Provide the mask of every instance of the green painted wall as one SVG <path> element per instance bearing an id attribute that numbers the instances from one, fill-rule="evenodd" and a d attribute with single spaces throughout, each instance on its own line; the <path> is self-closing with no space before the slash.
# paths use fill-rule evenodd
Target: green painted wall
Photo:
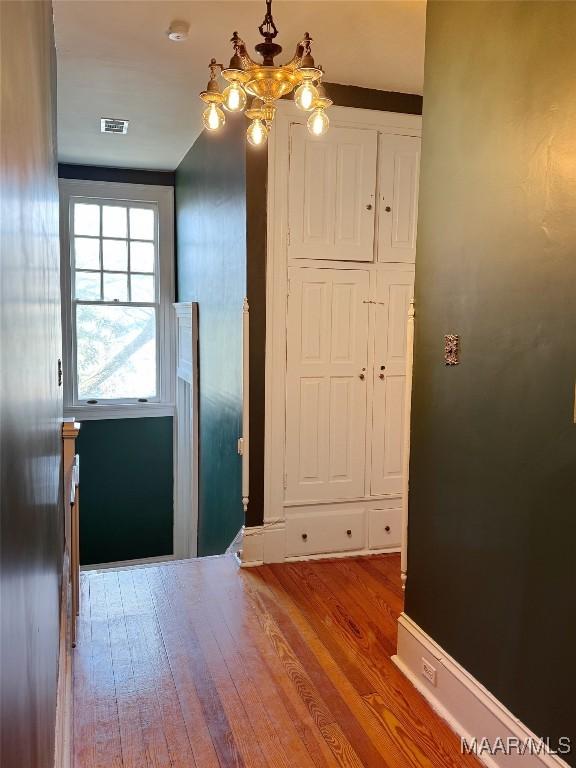
<path id="1" fill-rule="evenodd" d="M 229 115 L 224 129 L 217 134 L 201 134 L 179 166 L 176 175 L 177 259 L 178 300 L 199 302 L 199 505 L 198 554 L 202 556 L 223 553 L 244 522 L 241 489 L 241 460 L 237 453 L 237 441 L 242 433 L 242 306 L 246 291 L 246 220 L 245 117 Z"/>
<path id="2" fill-rule="evenodd" d="M 113 419 L 83 422 L 77 443 L 81 469 L 81 516 L 80 547 L 82 565 L 172 554 L 173 547 L 173 426 L 171 417 L 151 417 L 145 418 Z"/>
<path id="3" fill-rule="evenodd" d="M 576 750 L 573 655 L 576 644 L 576 560 L 573 547 L 576 536 L 576 427 L 573 422 L 576 363 L 576 300 L 576 2 L 435 2 L 428 3 L 422 166 L 416 280 L 416 327 L 410 479 L 410 508 L 407 613 L 536 733 L 553 738 L 570 735 Z M 461 365 L 449 369 L 443 365 L 443 335 L 461 334 Z"/>

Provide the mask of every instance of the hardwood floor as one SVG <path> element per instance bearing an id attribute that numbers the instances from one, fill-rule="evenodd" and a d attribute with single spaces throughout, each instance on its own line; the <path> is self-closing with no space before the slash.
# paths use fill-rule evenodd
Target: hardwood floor
<path id="1" fill-rule="evenodd" d="M 74 736 L 75 768 L 304 768 L 336 766 L 379 768 L 405 766 L 479 766 L 473 757 L 461 755 L 459 741 L 391 662 L 396 642 L 396 619 L 402 607 L 398 555 L 276 565 L 241 571 L 231 557 L 210 558 L 113 571 L 87 572 L 82 575 L 82 606 L 75 660 L 75 703 Z"/>

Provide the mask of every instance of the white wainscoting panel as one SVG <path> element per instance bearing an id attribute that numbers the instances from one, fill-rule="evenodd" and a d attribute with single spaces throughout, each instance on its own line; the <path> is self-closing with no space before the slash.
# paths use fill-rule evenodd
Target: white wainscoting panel
<path id="1" fill-rule="evenodd" d="M 176 412 L 174 422 L 174 557 L 178 559 L 197 556 L 198 499 L 198 305 L 194 303 L 178 303 L 174 305 L 177 321 L 176 399 Z"/>

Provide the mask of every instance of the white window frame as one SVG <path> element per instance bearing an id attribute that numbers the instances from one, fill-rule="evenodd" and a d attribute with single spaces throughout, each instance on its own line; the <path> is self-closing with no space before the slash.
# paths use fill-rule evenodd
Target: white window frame
<path id="1" fill-rule="evenodd" d="M 174 296 L 174 193 L 171 187 L 82 180 L 60 180 L 60 231 L 63 345 L 64 415 L 81 419 L 137 418 L 149 416 L 173 416 L 175 399 L 175 325 L 173 308 Z M 74 308 L 72 296 L 73 274 L 70 242 L 71 202 L 76 198 L 93 198 L 95 202 L 117 204 L 134 202 L 152 205 L 157 209 L 157 255 L 156 272 L 158 307 L 156 344 L 158 373 L 158 390 L 155 397 L 146 402 L 138 402 L 136 398 L 128 400 L 109 400 L 94 404 L 78 401 L 75 394 L 75 350 L 76 346 Z"/>

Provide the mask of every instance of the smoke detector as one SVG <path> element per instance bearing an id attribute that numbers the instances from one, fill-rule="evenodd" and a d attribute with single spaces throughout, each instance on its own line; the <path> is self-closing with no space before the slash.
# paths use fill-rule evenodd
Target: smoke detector
<path id="1" fill-rule="evenodd" d="M 167 31 L 168 36 L 171 41 L 178 42 L 185 41 L 188 37 L 189 30 L 190 26 L 188 22 L 179 20 L 176 20 L 171 23 L 169 28 Z"/>
<path id="2" fill-rule="evenodd" d="M 109 118 L 101 118 L 101 133 L 118 134 L 127 134 L 129 121 L 125 119 Z"/>

